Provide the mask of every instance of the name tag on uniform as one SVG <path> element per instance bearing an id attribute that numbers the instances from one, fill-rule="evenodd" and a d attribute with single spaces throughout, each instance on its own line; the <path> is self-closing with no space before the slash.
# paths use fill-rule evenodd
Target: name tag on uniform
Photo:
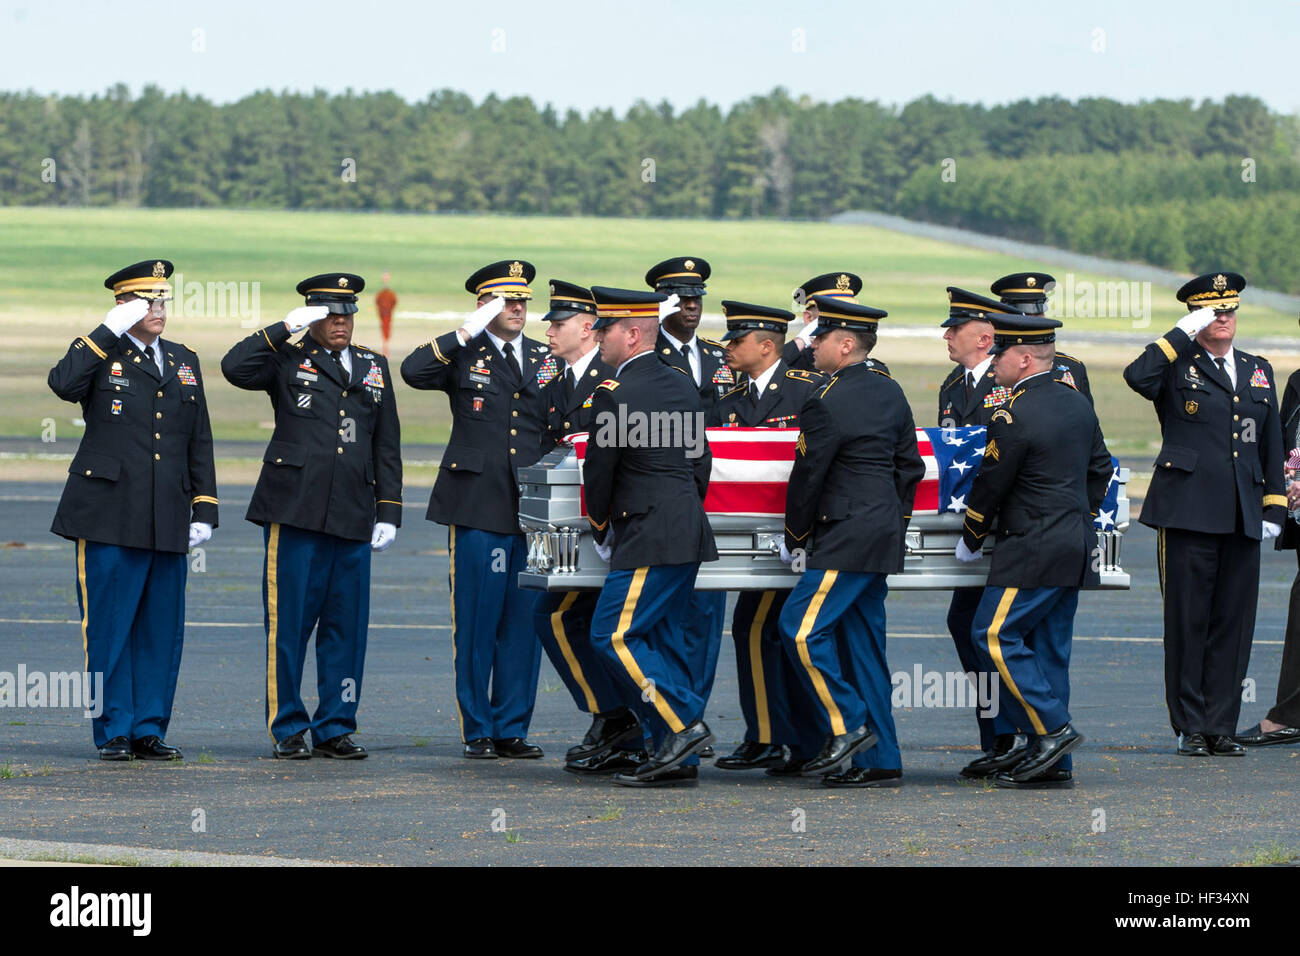
<path id="1" fill-rule="evenodd" d="M 471 381 L 480 384 L 489 384 L 491 380 L 489 371 L 484 369 L 480 372 L 471 370 L 469 376 Z"/>
<path id="2" fill-rule="evenodd" d="M 304 371 L 300 369 L 296 373 L 297 378 L 302 381 L 309 382 L 314 382 L 318 380 L 318 374 L 311 372 Z"/>

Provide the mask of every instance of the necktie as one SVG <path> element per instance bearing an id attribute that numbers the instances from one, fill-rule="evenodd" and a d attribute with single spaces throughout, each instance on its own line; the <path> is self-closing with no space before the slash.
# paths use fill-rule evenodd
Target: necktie
<path id="1" fill-rule="evenodd" d="M 514 349 L 512 343 L 506 342 L 503 347 L 503 353 L 510 367 L 512 373 L 517 379 L 522 377 L 519 368 L 515 358 Z"/>
<path id="2" fill-rule="evenodd" d="M 1225 357 L 1218 357 L 1214 360 L 1220 371 L 1229 382 L 1231 385 L 1231 378 L 1227 371 L 1226 362 Z"/>
<path id="3" fill-rule="evenodd" d="M 161 376 L 162 373 L 161 362 L 157 350 L 157 343 L 155 342 L 146 347 L 146 352 L 149 359 L 158 371 Z"/>
<path id="4" fill-rule="evenodd" d="M 348 377 L 341 361 L 340 351 L 331 351 L 329 354 L 339 371 L 341 379 L 347 383 Z"/>
<path id="5" fill-rule="evenodd" d="M 757 405 L 759 400 L 759 390 L 756 383 L 751 382 L 748 389 L 748 398 L 752 404 Z"/>
<path id="6" fill-rule="evenodd" d="M 975 392 L 974 376 L 972 371 L 968 370 L 965 376 L 965 383 L 964 387 L 965 393 L 965 399 L 969 402 Z"/>
<path id="7" fill-rule="evenodd" d="M 576 386 L 576 376 L 571 366 L 566 369 L 564 380 L 564 399 L 566 406 L 572 399 Z"/>

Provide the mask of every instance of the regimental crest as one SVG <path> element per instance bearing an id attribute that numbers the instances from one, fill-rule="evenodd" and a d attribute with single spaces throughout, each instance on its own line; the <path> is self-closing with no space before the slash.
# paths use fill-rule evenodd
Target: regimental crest
<path id="1" fill-rule="evenodd" d="M 1215 291 L 1224 291 L 1227 287 L 1227 282 L 1226 277 L 1222 274 L 1217 274 L 1213 280 L 1213 287 Z"/>
<path id="2" fill-rule="evenodd" d="M 1263 369 L 1257 366 L 1254 370 L 1249 384 L 1253 387 L 1270 387 L 1270 383 Z"/>
<path id="3" fill-rule="evenodd" d="M 164 264 L 160 261 L 156 261 L 152 270 L 152 277 L 161 279 L 166 277 Z"/>
<path id="4" fill-rule="evenodd" d="M 841 292 L 850 290 L 850 280 L 848 274 L 840 274 L 836 281 L 836 290 Z"/>
<path id="5" fill-rule="evenodd" d="M 1185 401 L 1185 411 L 1190 415 L 1194 415 L 1198 412 L 1199 406 L 1197 401 Z"/>
<path id="6" fill-rule="evenodd" d="M 523 265 L 518 261 L 513 261 L 509 267 L 509 276 L 513 278 L 517 278 L 523 275 Z"/>
<path id="7" fill-rule="evenodd" d="M 544 386 L 554 379 L 555 379 L 558 373 L 558 364 L 554 355 L 549 355 L 539 364 L 536 375 L 536 381 L 538 386 Z"/>
<path id="8" fill-rule="evenodd" d="M 1012 390 L 1004 386 L 996 386 L 985 396 L 982 407 L 991 408 L 999 406 L 1003 404 L 1012 397 Z"/>

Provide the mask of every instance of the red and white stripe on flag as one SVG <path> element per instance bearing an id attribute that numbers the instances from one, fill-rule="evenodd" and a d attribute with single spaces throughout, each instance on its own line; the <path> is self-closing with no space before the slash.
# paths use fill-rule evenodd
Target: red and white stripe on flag
<path id="1" fill-rule="evenodd" d="M 799 431 L 794 429 L 736 428 L 708 428 L 706 432 L 712 456 L 712 471 L 704 506 L 707 513 L 723 515 L 782 516 L 785 511 L 786 487 L 793 464 Z M 915 493 L 913 514 L 936 514 L 938 510 L 939 480 L 937 464 L 925 429 L 917 428 L 916 435 L 919 451 L 925 464 L 925 474 Z M 584 432 L 565 437 L 577 454 L 580 478 L 589 435 Z"/>

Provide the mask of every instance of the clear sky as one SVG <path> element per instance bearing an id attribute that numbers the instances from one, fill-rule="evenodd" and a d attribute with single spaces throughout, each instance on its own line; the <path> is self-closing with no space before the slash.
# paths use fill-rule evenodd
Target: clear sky
<path id="1" fill-rule="evenodd" d="M 518 0 L 407 2 L 376 0 L 145 2 L 138 0 L 0 0 L 0 90 L 94 94 L 122 81 L 134 92 L 150 83 L 228 103 L 258 89 L 392 90 L 411 101 L 448 87 L 481 98 L 525 94 L 561 109 L 611 107 L 621 112 L 639 98 L 684 107 L 701 98 L 726 106 L 777 86 L 824 101 L 854 96 L 899 105 L 926 93 L 954 101 L 992 104 L 1045 95 L 1105 96 L 1128 102 L 1157 98 L 1219 99 L 1234 92 L 1255 95 L 1279 112 L 1300 112 L 1295 46 L 1300 36 L 1300 3 L 1293 0 L 1146 0 L 958 2 L 843 0 L 798 3 L 751 0 L 525 3 Z"/>

